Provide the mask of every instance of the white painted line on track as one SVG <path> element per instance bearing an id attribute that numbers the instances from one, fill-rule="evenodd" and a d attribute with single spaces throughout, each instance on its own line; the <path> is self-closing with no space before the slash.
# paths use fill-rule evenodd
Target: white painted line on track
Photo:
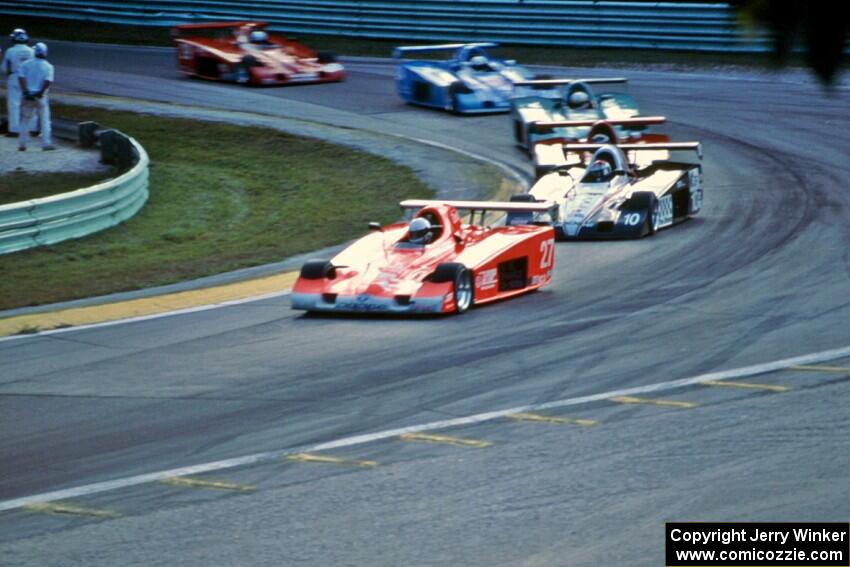
<path id="1" fill-rule="evenodd" d="M 204 311 L 254 302 L 272 298 L 287 296 L 292 292 L 288 291 L 277 292 L 245 298 L 186 308 L 170 311 L 97 323 L 52 329 L 35 333 L 23 334 L 0 337 L 0 343 L 15 340 L 47 336 L 51 335 L 118 325 L 157 319 L 167 317 Z"/>
<path id="2" fill-rule="evenodd" d="M 631 396 L 673 390 L 712 381 L 747 377 L 776 371 L 795 365 L 825 362 L 850 356 L 850 346 L 734 369 L 712 372 L 691 377 L 578 397 L 516 407 L 349 437 L 317 444 L 260 453 L 162 471 L 154 472 L 118 479 L 32 495 L 0 502 L 0 512 L 16 509 L 35 504 L 80 497 L 156 482 L 175 476 L 185 476 L 273 461 L 299 453 L 310 453 L 360 445 L 393 438 L 404 434 L 439 430 L 488 422 L 522 412 L 534 412 L 604 401 L 616 396 Z"/>

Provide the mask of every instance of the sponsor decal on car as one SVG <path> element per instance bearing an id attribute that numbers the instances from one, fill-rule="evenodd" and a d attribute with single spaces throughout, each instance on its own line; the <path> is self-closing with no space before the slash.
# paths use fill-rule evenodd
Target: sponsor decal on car
<path id="1" fill-rule="evenodd" d="M 475 283 L 475 287 L 480 290 L 483 291 L 489 290 L 495 288 L 496 284 L 496 279 L 497 269 L 495 268 L 480 271 L 476 276 Z"/>
<path id="2" fill-rule="evenodd" d="M 695 168 L 688 172 L 689 185 L 690 189 L 691 208 L 691 212 L 696 213 L 702 209 L 703 193 L 700 181 L 700 173 L 699 169 Z"/>
<path id="3" fill-rule="evenodd" d="M 319 77 L 317 73 L 297 73 L 289 76 L 287 80 L 291 82 L 298 81 L 306 81 L 315 80 Z"/>
<path id="4" fill-rule="evenodd" d="M 657 211 L 658 217 L 658 224 L 659 228 L 672 225 L 673 221 L 673 208 L 672 195 L 666 195 L 660 199 L 659 198 Z"/>

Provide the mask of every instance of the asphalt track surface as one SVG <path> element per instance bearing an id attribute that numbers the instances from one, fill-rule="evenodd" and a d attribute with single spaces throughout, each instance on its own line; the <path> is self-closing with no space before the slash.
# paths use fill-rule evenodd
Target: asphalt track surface
<path id="1" fill-rule="evenodd" d="M 705 143 L 705 206 L 700 217 L 641 241 L 558 244 L 554 285 L 528 296 L 471 310 L 464 316 L 422 320 L 307 316 L 289 310 L 286 296 L 147 321 L 0 342 L 0 504 L 26 496 L 249 455 L 281 455 L 199 476 L 257 488 L 242 491 L 143 483 L 66 501 L 84 512 L 51 515 L 22 507 L 0 512 L 0 553 L 12 565 L 212 564 L 397 565 L 662 565 L 664 521 L 847 521 L 850 514 L 850 357 L 830 361 L 830 368 L 783 370 L 741 380 L 789 390 L 694 386 L 648 396 L 682 405 L 623 404 L 603 399 L 544 412 L 548 416 L 594 420 L 595 426 L 493 419 L 434 432 L 489 443 L 471 446 L 404 441 L 395 436 L 324 452 L 338 458 L 374 461 L 378 466 L 296 462 L 282 456 L 300 447 L 486 412 L 628 389 L 850 345 L 850 183 L 850 91 L 825 92 L 801 75 L 733 75 L 623 70 L 644 114 L 666 114 L 674 138 Z M 285 115 L 293 99 L 326 109 L 328 121 L 345 121 L 449 144 L 531 173 L 525 157 L 511 145 L 509 120 L 505 115 L 461 118 L 402 105 L 393 94 L 392 66 L 379 62 L 351 62 L 351 79 L 343 85 L 264 89 L 246 89 L 178 78 L 169 52 L 65 46 L 52 52 L 60 88 Z M 106 510 L 120 517 L 86 516 Z"/>

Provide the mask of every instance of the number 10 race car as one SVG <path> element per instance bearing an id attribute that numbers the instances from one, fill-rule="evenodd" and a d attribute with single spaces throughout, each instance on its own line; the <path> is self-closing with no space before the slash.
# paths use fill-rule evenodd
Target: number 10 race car
<path id="1" fill-rule="evenodd" d="M 331 260 L 312 260 L 305 263 L 291 293 L 291 308 L 310 311 L 425 314 L 464 313 L 470 306 L 511 297 L 550 284 L 554 260 L 554 232 L 550 226 L 521 225 L 493 227 L 482 226 L 485 213 L 495 211 L 532 214 L 546 212 L 554 207 L 554 203 L 534 203 L 408 200 L 401 203 L 402 209 L 417 211 L 409 224 L 402 223 L 381 227 L 376 223 L 370 223 L 371 233 L 361 238 Z M 462 224 L 458 209 L 469 210 L 469 224 Z M 480 212 L 480 224 L 471 224 L 476 212 Z"/>
<path id="2" fill-rule="evenodd" d="M 342 81 L 345 77 L 344 67 L 338 63 L 333 52 L 315 52 L 300 44 L 282 37 L 270 35 L 264 30 L 266 24 L 259 22 L 220 22 L 218 23 L 177 25 L 171 31 L 176 45 L 178 69 L 186 74 L 206 79 L 228 81 L 251 85 L 280 85 Z"/>
<path id="3" fill-rule="evenodd" d="M 569 143 L 564 145 L 536 144 L 534 150 L 537 171 L 550 171 L 542 175 L 526 195 L 516 196 L 528 201 L 553 201 L 559 205 L 554 214 L 545 219 L 553 225 L 558 240 L 624 238 L 636 238 L 652 235 L 658 230 L 690 218 L 701 210 L 703 198 L 702 164 L 671 158 L 671 152 L 693 151 L 701 160 L 702 151 L 700 142 L 618 143 L 612 127 L 602 123 L 593 127 L 607 126 L 612 143 Z M 537 213 L 508 213 L 507 224 L 545 220 Z M 593 152 L 589 164 L 584 162 L 584 155 Z M 583 126 L 584 122 L 577 122 L 567 127 Z"/>

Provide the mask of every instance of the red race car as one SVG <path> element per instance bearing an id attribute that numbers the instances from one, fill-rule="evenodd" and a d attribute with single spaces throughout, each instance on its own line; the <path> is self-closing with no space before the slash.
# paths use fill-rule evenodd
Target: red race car
<path id="1" fill-rule="evenodd" d="M 314 52 L 301 44 L 281 37 L 270 35 L 265 31 L 265 22 L 221 22 L 219 23 L 177 25 L 171 31 L 176 45 L 178 69 L 186 74 L 206 79 L 220 80 L 252 85 L 285 85 L 299 83 L 335 82 L 345 80 L 345 71 L 333 52 Z"/>
<path id="2" fill-rule="evenodd" d="M 496 202 L 408 200 L 401 203 L 402 209 L 415 212 L 409 223 L 398 223 L 384 227 L 370 222 L 371 233 L 358 240 L 331 260 L 312 260 L 305 263 L 291 293 L 292 308 L 310 311 L 371 313 L 407 313 L 416 314 L 463 313 L 471 306 L 510 297 L 550 284 L 554 258 L 554 230 L 549 226 L 525 225 L 489 227 L 483 225 L 488 212 L 554 214 L 555 204 L 550 202 Z M 469 224 L 462 223 L 458 209 L 469 211 Z M 480 219 L 476 225 L 473 221 L 477 212 Z"/>

